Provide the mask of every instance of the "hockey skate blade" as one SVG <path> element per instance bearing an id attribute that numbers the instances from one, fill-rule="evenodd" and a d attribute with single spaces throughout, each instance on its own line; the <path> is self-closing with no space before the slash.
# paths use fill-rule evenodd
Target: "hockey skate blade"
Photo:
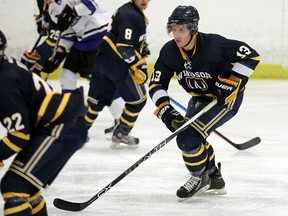
<path id="1" fill-rule="evenodd" d="M 188 200 L 196 196 L 201 195 L 207 191 L 210 186 L 210 184 L 208 184 L 202 188 L 193 195 L 185 198 L 180 198 L 179 196 L 177 201 L 179 202 L 183 202 Z"/>
<path id="2" fill-rule="evenodd" d="M 110 148 L 113 149 L 119 150 L 122 149 L 136 149 L 140 146 L 138 144 L 130 145 L 122 143 L 117 143 L 111 142 Z"/>
<path id="3" fill-rule="evenodd" d="M 223 195 L 227 194 L 227 192 L 225 188 L 221 188 L 223 189 L 212 189 L 208 190 L 201 194 L 202 195 Z"/>

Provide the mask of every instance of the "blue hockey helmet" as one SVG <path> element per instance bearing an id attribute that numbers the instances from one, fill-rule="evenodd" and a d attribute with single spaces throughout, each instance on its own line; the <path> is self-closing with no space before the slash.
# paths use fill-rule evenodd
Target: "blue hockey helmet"
<path id="1" fill-rule="evenodd" d="M 168 19 L 167 26 L 166 25 L 167 31 L 169 34 L 172 30 L 172 27 L 175 25 L 186 25 L 192 36 L 194 34 L 198 31 L 198 22 L 200 19 L 199 14 L 196 8 L 192 6 L 177 6 L 172 13 Z"/>

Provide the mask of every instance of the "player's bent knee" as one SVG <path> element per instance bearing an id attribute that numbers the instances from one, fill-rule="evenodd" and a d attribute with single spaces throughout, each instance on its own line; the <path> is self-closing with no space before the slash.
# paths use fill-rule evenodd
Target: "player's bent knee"
<path id="1" fill-rule="evenodd" d="M 132 103 L 134 104 L 126 103 L 126 105 L 125 106 L 127 110 L 132 111 L 130 112 L 136 113 L 140 112 L 144 107 L 147 101 L 147 98 L 146 98 L 140 102 L 136 104 Z"/>
<path id="2" fill-rule="evenodd" d="M 186 152 L 194 151 L 194 150 L 199 148 L 201 144 L 202 140 L 197 135 L 191 127 L 188 127 L 187 129 L 182 132 L 176 137 L 176 141 L 179 149 Z"/>

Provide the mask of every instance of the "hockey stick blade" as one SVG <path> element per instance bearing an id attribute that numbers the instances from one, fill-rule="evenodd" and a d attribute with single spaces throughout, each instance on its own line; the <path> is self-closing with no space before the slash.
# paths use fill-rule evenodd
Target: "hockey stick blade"
<path id="1" fill-rule="evenodd" d="M 260 137 L 256 137 L 246 142 L 238 144 L 233 142 L 227 138 L 217 131 L 215 130 L 214 132 L 219 136 L 222 138 L 227 142 L 237 149 L 240 150 L 245 150 L 259 144 L 261 141 Z"/>
<path id="2" fill-rule="evenodd" d="M 98 199 L 98 198 L 109 190 L 120 181 L 135 169 L 142 163 L 148 159 L 155 153 L 158 151 L 170 141 L 180 133 L 185 130 L 188 126 L 202 115 L 212 108 L 217 102 L 217 100 L 214 100 L 210 103 L 195 115 L 179 128 L 161 142 L 131 166 L 105 187 L 95 195 L 87 201 L 85 202 L 72 202 L 68 201 L 58 198 L 54 199 L 53 203 L 55 207 L 63 210 L 70 211 L 81 211 L 87 207 L 92 203 Z"/>
<path id="3" fill-rule="evenodd" d="M 233 142 L 229 139 L 216 130 L 212 131 L 222 138 L 227 142 L 237 149 L 240 150 L 245 150 L 250 148 L 254 146 L 259 144 L 261 141 L 260 137 L 256 137 L 246 142 L 239 144 L 237 144 Z M 188 110 L 182 105 L 174 99 L 170 97 L 171 102 L 172 102 L 185 112 Z"/>

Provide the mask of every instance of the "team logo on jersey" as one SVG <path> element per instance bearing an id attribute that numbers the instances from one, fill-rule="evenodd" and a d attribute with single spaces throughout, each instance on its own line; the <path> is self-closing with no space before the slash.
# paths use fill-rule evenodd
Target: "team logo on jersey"
<path id="1" fill-rule="evenodd" d="M 193 90 L 198 89 L 204 91 L 208 89 L 208 85 L 207 84 L 204 80 L 205 79 L 199 78 L 192 78 L 186 77 L 186 82 L 187 86 L 191 89 L 195 89 Z"/>
<path id="2" fill-rule="evenodd" d="M 192 68 L 192 62 L 190 61 L 185 61 L 184 64 L 185 69 L 187 70 L 191 70 Z"/>

